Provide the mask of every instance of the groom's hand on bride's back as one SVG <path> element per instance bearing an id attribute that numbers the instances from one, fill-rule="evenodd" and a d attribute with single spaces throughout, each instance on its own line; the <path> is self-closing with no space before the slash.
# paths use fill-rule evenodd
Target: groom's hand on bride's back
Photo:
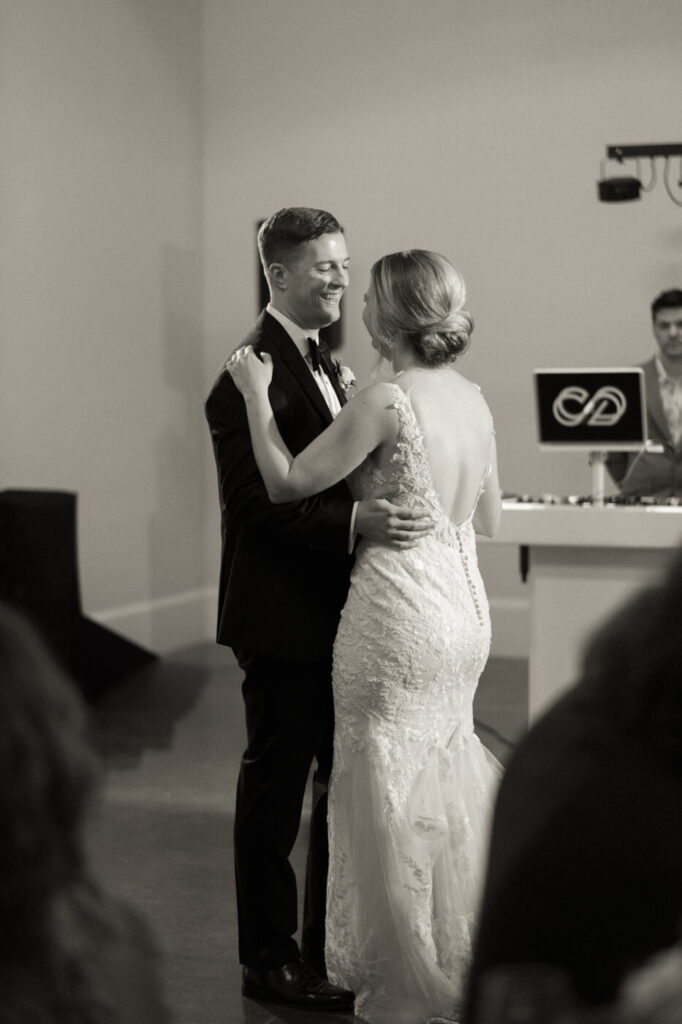
<path id="1" fill-rule="evenodd" d="M 355 524 L 356 533 L 376 542 L 385 544 L 395 548 L 409 548 L 414 546 L 434 528 L 434 521 L 424 509 L 403 507 L 393 504 L 389 497 L 375 497 L 359 501 L 357 510 Z"/>

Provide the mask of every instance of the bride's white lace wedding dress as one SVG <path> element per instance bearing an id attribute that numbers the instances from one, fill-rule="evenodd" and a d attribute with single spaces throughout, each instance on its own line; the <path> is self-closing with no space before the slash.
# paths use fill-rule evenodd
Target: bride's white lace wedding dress
<path id="1" fill-rule="evenodd" d="M 401 489 L 396 504 L 427 506 L 437 523 L 433 532 L 413 548 L 400 551 L 368 542 L 360 545 L 334 651 L 335 749 L 329 804 L 330 840 L 326 959 L 330 979 L 356 991 L 356 1015 L 375 1024 L 419 1024 L 434 1016 L 456 1017 L 468 960 L 484 865 L 488 818 L 501 767 L 474 735 L 472 699 L 490 647 L 489 609 L 478 568 L 472 514 L 456 527 L 441 509 L 432 481 L 424 439 L 407 394 L 392 383 L 400 430 L 389 473 L 382 473 L 368 461 L 355 472 L 351 484 L 358 497 L 367 497 L 393 483 Z"/>

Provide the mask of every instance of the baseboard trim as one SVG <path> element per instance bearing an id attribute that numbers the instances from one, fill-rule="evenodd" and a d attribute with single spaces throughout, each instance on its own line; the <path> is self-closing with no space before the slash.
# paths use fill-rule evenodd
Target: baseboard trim
<path id="1" fill-rule="evenodd" d="M 115 631 L 130 640 L 160 655 L 168 654 L 185 647 L 215 638 L 217 595 L 217 587 L 207 587 L 100 611 L 86 613 L 94 621 Z"/>
<path id="2" fill-rule="evenodd" d="M 489 599 L 492 629 L 491 655 L 499 657 L 520 658 L 527 658 L 529 653 L 529 617 L 528 602 L 522 598 L 494 597 L 489 595 Z"/>

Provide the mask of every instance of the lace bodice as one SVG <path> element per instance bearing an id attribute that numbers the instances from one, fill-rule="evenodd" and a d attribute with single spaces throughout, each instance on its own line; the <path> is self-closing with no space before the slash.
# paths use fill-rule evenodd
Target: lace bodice
<path id="1" fill-rule="evenodd" d="M 392 407 L 396 409 L 399 419 L 397 440 L 388 471 L 378 468 L 370 456 L 350 476 L 348 482 L 354 497 L 358 499 L 368 498 L 390 486 L 396 488 L 396 497 L 391 499 L 398 505 L 425 508 L 436 522 L 435 538 L 444 543 L 457 543 L 458 531 L 464 529 L 471 523 L 477 502 L 490 469 L 489 462 L 482 477 L 474 504 L 469 513 L 460 523 L 454 524 L 443 509 L 433 483 L 425 440 L 408 394 L 394 381 L 388 384 L 395 398 Z"/>

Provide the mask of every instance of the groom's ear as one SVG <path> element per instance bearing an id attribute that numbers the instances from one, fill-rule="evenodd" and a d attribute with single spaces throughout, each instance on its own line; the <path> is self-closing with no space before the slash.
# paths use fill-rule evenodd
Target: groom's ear
<path id="1" fill-rule="evenodd" d="M 275 262 L 268 266 L 268 277 L 272 287 L 280 291 L 286 291 L 288 282 L 288 272 L 286 267 L 283 263 Z"/>

